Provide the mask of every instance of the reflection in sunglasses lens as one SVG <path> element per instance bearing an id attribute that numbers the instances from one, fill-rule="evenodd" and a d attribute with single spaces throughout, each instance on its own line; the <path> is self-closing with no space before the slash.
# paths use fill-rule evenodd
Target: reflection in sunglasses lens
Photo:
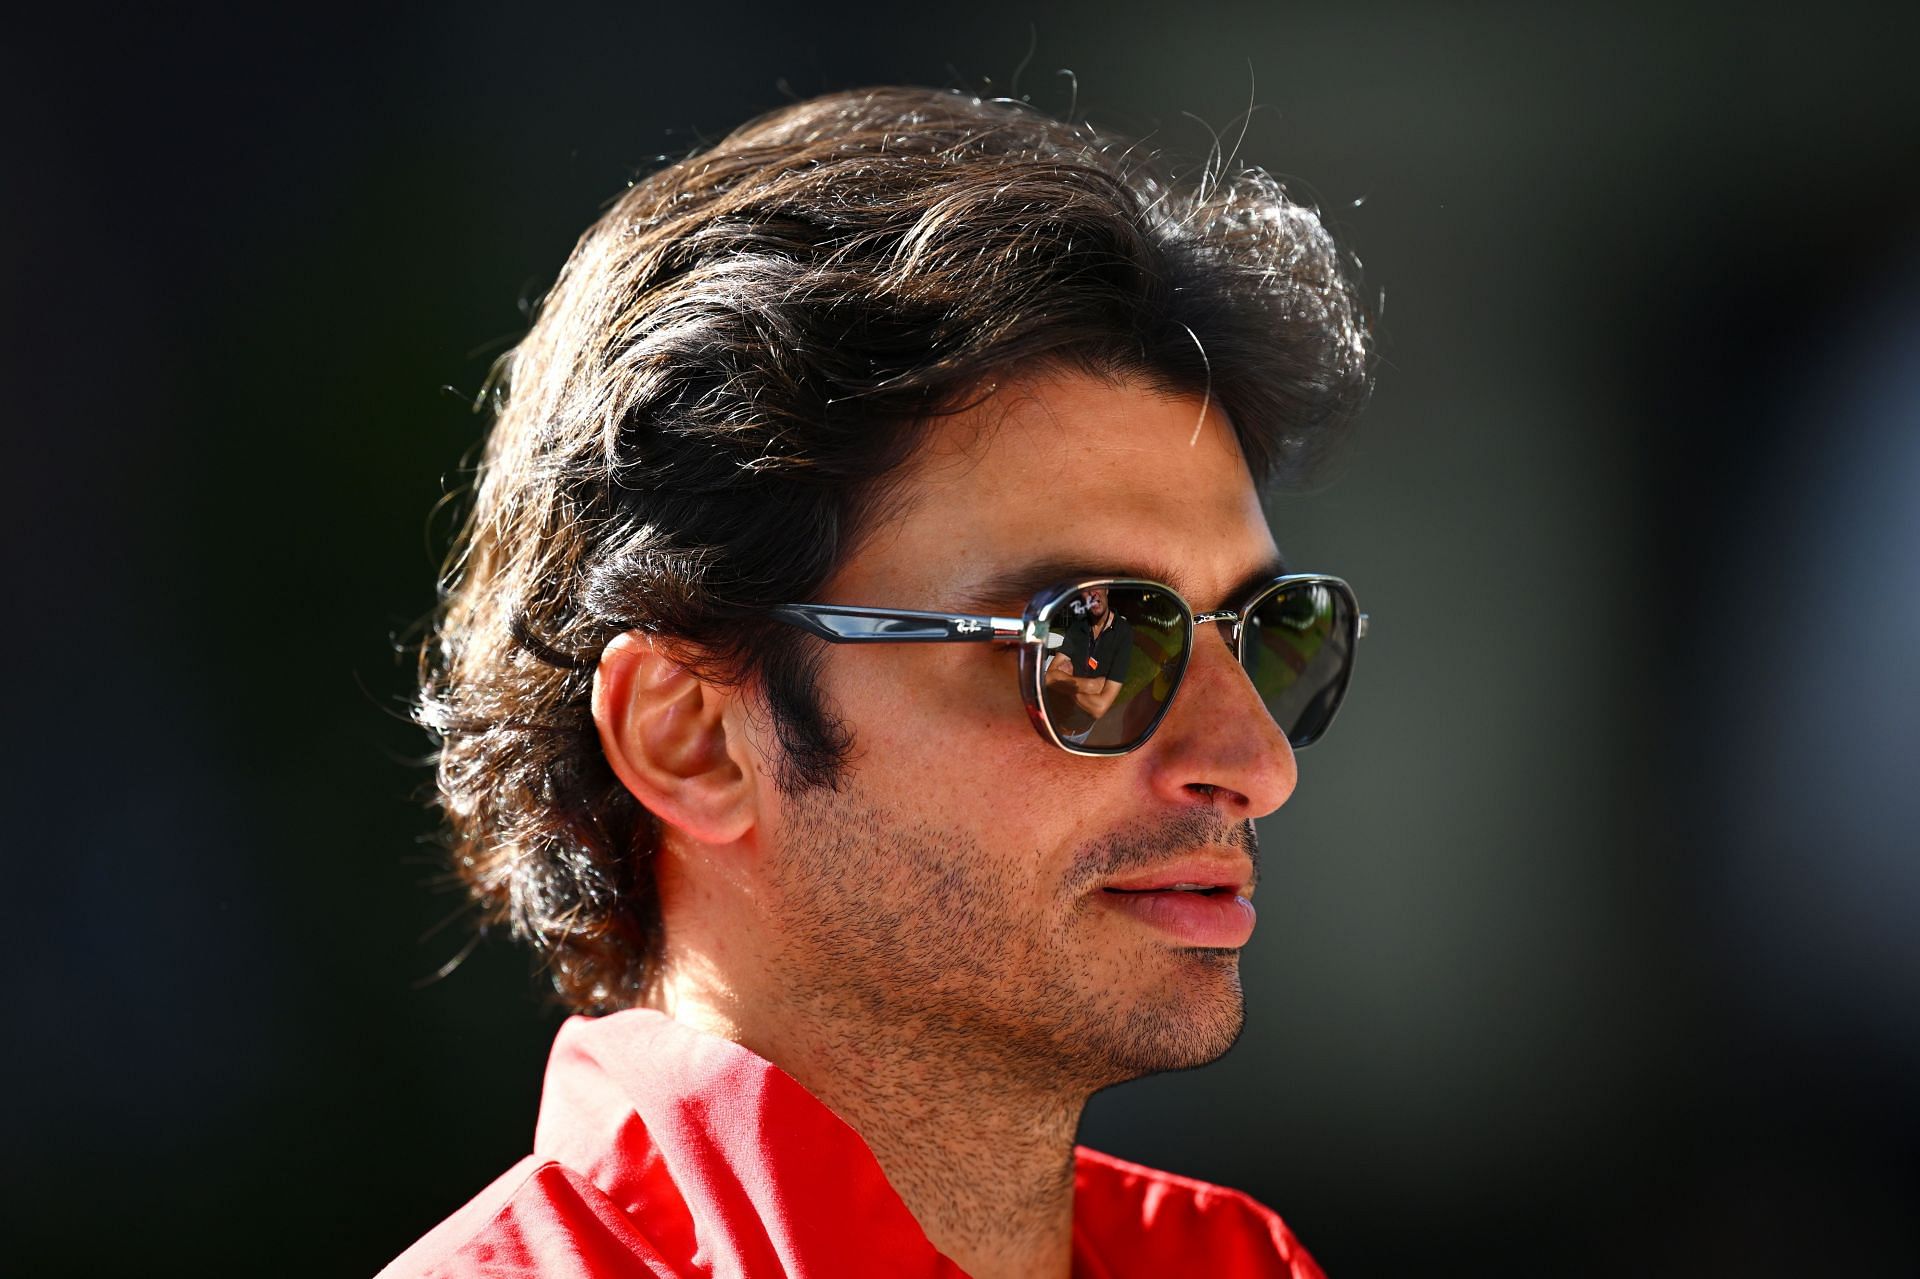
<path id="1" fill-rule="evenodd" d="M 1315 740 L 1327 726 L 1343 692 L 1354 633 L 1353 607 L 1345 594 L 1324 584 L 1305 583 L 1282 588 L 1257 606 L 1247 618 L 1243 640 L 1246 666 L 1254 685 L 1292 745 L 1301 747 Z"/>
<path id="2" fill-rule="evenodd" d="M 1162 715 L 1187 660 L 1185 615 L 1177 601 L 1163 592 L 1141 587 L 1095 587 L 1071 594 L 1048 611 L 1045 618 L 1052 634 L 1042 670 L 1042 698 L 1047 718 L 1063 741 L 1088 750 L 1115 750 L 1133 745 L 1149 733 Z"/>

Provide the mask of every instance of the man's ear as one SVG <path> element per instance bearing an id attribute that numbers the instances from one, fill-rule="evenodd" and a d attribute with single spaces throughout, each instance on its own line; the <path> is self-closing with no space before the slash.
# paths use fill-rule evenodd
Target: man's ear
<path id="1" fill-rule="evenodd" d="M 619 780 L 657 818 L 702 843 L 727 844 L 743 838 L 754 822 L 754 774 L 747 757 L 748 744 L 728 732 L 726 711 L 731 689 L 707 683 L 672 660 L 653 639 L 639 632 L 627 632 L 614 639 L 602 652 L 595 675 L 591 708 L 604 753 Z"/>

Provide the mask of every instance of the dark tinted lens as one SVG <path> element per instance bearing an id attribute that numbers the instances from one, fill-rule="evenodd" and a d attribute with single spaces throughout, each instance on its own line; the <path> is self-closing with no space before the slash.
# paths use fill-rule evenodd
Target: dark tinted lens
<path id="1" fill-rule="evenodd" d="M 1338 586 L 1308 582 L 1283 586 L 1256 607 L 1246 619 L 1243 636 L 1244 662 L 1254 685 L 1292 745 L 1299 747 L 1309 744 L 1324 732 L 1345 691 L 1356 630 L 1352 598 Z"/>
<path id="2" fill-rule="evenodd" d="M 1163 714 L 1187 662 L 1190 627 L 1178 599 L 1162 591 L 1142 587 L 1116 586 L 1081 590 L 1054 604 L 1045 614 L 1050 636 L 1041 671 L 1042 704 L 1055 733 L 1066 743 L 1087 750 L 1109 751 L 1130 748 L 1151 732 Z"/>

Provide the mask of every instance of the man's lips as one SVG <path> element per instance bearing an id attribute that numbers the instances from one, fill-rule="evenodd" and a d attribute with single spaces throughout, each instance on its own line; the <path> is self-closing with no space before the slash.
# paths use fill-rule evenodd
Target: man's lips
<path id="1" fill-rule="evenodd" d="M 1106 892 L 1154 892 L 1183 889 L 1226 892 L 1247 897 L 1252 897 L 1254 881 L 1252 860 L 1242 853 L 1231 856 L 1188 857 L 1116 877 L 1102 886 Z"/>
<path id="2" fill-rule="evenodd" d="M 1185 946 L 1215 949 L 1237 949 L 1247 943 L 1255 925 L 1255 912 L 1250 899 L 1253 889 L 1252 861 L 1244 856 L 1231 859 L 1192 857 L 1121 877 L 1102 887 L 1099 897 L 1109 907 L 1174 938 Z"/>

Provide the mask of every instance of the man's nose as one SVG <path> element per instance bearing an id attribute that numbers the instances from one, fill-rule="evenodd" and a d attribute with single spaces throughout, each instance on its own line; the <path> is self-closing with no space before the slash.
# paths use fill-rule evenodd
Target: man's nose
<path id="1" fill-rule="evenodd" d="M 1152 752 L 1152 787 L 1172 803 L 1191 804 L 1198 800 L 1227 806 L 1225 815 L 1237 821 L 1257 818 L 1277 810 L 1290 797 L 1298 780 L 1294 751 L 1216 625 L 1206 624 L 1196 629 L 1195 650 L 1166 717 L 1146 749 Z"/>

